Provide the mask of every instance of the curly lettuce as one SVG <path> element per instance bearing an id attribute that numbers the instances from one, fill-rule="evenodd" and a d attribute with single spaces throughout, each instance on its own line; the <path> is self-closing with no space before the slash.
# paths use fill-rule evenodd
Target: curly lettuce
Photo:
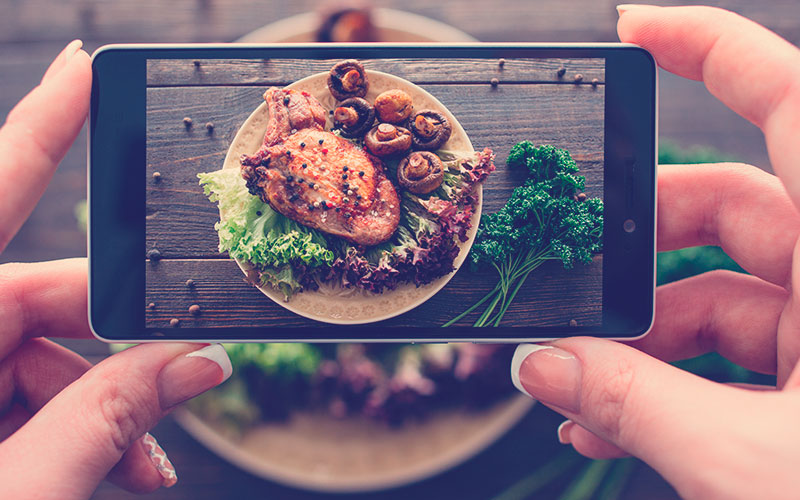
<path id="1" fill-rule="evenodd" d="M 257 197 L 250 194 L 238 169 L 225 169 L 197 175 L 208 199 L 217 203 L 220 210 L 221 220 L 215 224 L 219 239 L 219 252 L 226 252 L 233 258 L 248 262 L 259 270 L 262 283 L 267 283 L 281 290 L 288 299 L 294 293 L 304 288 L 312 280 L 304 274 L 317 267 L 328 265 L 333 262 L 334 256 L 325 238 L 320 232 L 297 223 L 275 211 Z"/>

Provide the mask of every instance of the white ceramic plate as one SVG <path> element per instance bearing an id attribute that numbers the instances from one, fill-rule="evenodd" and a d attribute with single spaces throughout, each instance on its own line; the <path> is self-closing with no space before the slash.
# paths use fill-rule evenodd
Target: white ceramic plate
<path id="1" fill-rule="evenodd" d="M 364 324 L 388 319 L 406 312 L 423 303 L 443 288 L 463 263 L 474 240 L 481 213 L 482 189 L 479 185 L 477 189 L 477 201 L 467 242 L 459 242 L 460 251 L 454 262 L 455 270 L 426 285 L 418 287 L 412 283 L 399 285 L 396 289 L 377 294 L 352 288 L 346 289 L 321 283 L 319 290 L 299 292 L 286 301 L 282 292 L 267 285 L 258 287 L 265 295 L 284 308 L 309 319 L 336 324 Z M 466 133 L 453 114 L 433 96 L 418 86 L 404 79 L 383 72 L 367 70 L 370 84 L 366 99 L 371 102 L 383 91 L 400 88 L 412 96 L 415 109 L 434 109 L 443 113 L 452 125 L 452 135 L 441 149 L 457 151 L 473 151 L 472 145 Z M 244 154 L 254 154 L 262 144 L 269 118 L 266 102 L 262 102 L 242 125 L 231 143 L 222 168 L 240 169 L 239 158 Z M 310 93 L 328 110 L 333 109 L 337 102 L 326 87 L 328 73 L 317 73 L 291 84 L 287 88 Z M 236 260 L 245 275 L 252 269 L 248 262 Z M 330 130 L 332 123 L 329 115 L 325 130 Z M 221 212 L 220 216 L 223 221 L 226 215 Z"/>

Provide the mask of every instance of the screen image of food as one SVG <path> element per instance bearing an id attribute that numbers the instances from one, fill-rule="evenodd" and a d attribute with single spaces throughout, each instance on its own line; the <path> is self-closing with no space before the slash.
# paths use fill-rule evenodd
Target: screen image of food
<path id="1" fill-rule="evenodd" d="M 328 324 L 363 325 L 378 328 L 601 326 L 602 316 L 604 125 L 605 60 L 601 58 L 424 59 L 151 59 L 147 60 L 146 119 L 146 242 L 145 327 L 157 329 L 195 327 L 320 327 Z"/>

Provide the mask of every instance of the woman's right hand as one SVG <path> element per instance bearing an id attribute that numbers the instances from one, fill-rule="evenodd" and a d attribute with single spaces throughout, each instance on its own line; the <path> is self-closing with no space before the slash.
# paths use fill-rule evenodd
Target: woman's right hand
<path id="1" fill-rule="evenodd" d="M 590 458 L 607 458 L 632 454 L 658 470 L 685 498 L 800 499 L 800 367 L 800 215 L 800 50 L 764 28 L 733 13 L 709 7 L 664 7 L 621 5 L 618 29 L 621 40 L 648 48 L 662 68 L 688 78 L 704 81 L 711 93 L 763 130 L 776 177 L 751 166 L 727 164 L 660 167 L 658 178 L 658 249 L 662 251 L 701 245 L 719 245 L 751 275 L 716 271 L 662 286 L 657 289 L 655 325 L 649 335 L 628 345 L 595 338 L 569 338 L 545 345 L 520 345 L 512 363 L 512 376 L 517 387 L 569 419 L 559 429 L 559 439 Z M 714 350 L 741 366 L 758 372 L 777 374 L 778 390 L 759 390 L 714 383 L 672 367 L 666 362 L 693 357 Z"/>

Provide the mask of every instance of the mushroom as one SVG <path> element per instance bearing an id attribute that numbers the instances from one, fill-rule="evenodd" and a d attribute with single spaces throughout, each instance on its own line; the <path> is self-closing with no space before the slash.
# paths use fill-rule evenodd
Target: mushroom
<path id="1" fill-rule="evenodd" d="M 410 192 L 418 194 L 428 194 L 437 188 L 442 184 L 444 171 L 441 160 L 436 154 L 426 151 L 416 151 L 403 158 L 398 165 L 397 174 L 398 182 Z"/>
<path id="2" fill-rule="evenodd" d="M 378 117 L 381 122 L 392 123 L 396 124 L 405 121 L 411 114 L 413 110 L 412 100 L 409 94 L 399 89 L 392 89 L 384 92 L 378 95 L 374 104 Z"/>
<path id="3" fill-rule="evenodd" d="M 334 111 L 333 117 L 334 123 L 334 127 L 340 130 L 343 137 L 352 138 L 363 136 L 371 127 L 375 118 L 375 114 L 373 106 L 363 98 L 357 97 L 353 97 L 342 102 Z"/>
<path id="4" fill-rule="evenodd" d="M 408 127 L 412 134 L 412 139 L 415 149 L 432 151 L 441 148 L 444 143 L 449 139 L 452 129 L 450 124 L 446 117 L 438 111 L 427 109 L 418 112 L 411 116 Z"/>
<path id="5" fill-rule="evenodd" d="M 363 66 L 359 61 L 351 59 L 342 61 L 334 65 L 331 69 L 328 78 L 327 83 L 330 93 L 338 100 L 344 100 L 353 97 L 364 97 L 367 92 L 369 84 L 367 76 Z"/>
<path id="6" fill-rule="evenodd" d="M 382 123 L 371 129 L 365 136 L 365 144 L 368 150 L 377 156 L 386 156 L 388 155 L 402 153 L 410 149 L 411 145 L 411 133 L 406 129 L 402 127 L 397 127 L 391 124 L 386 123 Z"/>

